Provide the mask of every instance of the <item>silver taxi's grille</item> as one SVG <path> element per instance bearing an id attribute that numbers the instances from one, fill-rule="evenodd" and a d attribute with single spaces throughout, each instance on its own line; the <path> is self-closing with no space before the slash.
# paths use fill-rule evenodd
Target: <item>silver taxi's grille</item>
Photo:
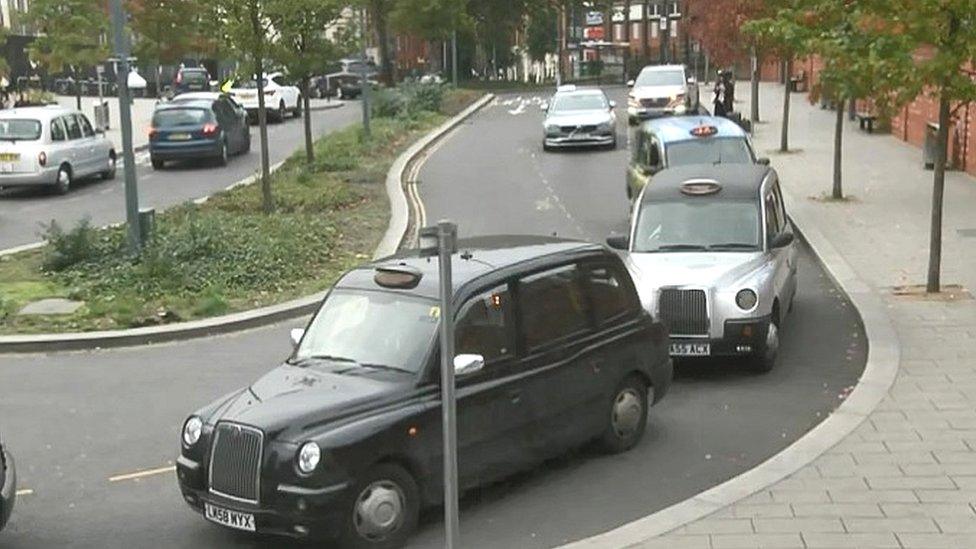
<path id="1" fill-rule="evenodd" d="M 210 470 L 210 488 L 211 492 L 238 500 L 257 503 L 260 489 L 260 471 L 263 442 L 263 434 L 259 429 L 231 423 L 219 423 L 215 431 L 211 453 Z"/>
<path id="2" fill-rule="evenodd" d="M 597 129 L 597 125 L 582 125 L 578 126 L 561 126 L 560 129 L 563 133 L 569 134 L 575 131 L 586 133 L 591 133 Z"/>
<path id="3" fill-rule="evenodd" d="M 668 328 L 672 335 L 708 335 L 708 318 L 705 291 L 698 289 L 677 289 L 667 288 L 660 291 L 658 312 L 661 320 Z"/>

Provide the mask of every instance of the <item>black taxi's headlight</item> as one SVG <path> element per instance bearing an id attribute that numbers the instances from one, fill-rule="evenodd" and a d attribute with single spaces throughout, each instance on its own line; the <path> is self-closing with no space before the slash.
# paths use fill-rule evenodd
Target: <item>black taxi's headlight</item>
<path id="1" fill-rule="evenodd" d="M 315 470 L 321 459 L 321 450 L 317 443 L 309 441 L 303 444 L 300 448 L 297 457 L 297 466 L 300 472 L 304 474 L 310 474 Z"/>
<path id="2" fill-rule="evenodd" d="M 198 416 L 192 416 L 185 421 L 182 433 L 182 438 L 183 442 L 187 447 L 191 447 L 199 441 L 202 432 L 203 422 Z"/>
<path id="3" fill-rule="evenodd" d="M 758 299 L 756 292 L 750 289 L 743 289 L 738 292 L 735 297 L 736 306 L 745 311 L 751 310 L 756 306 Z"/>

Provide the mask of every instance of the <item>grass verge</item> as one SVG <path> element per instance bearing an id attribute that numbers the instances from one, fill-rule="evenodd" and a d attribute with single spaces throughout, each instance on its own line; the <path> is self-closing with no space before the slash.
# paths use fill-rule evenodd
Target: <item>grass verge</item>
<path id="1" fill-rule="evenodd" d="M 372 120 L 372 140 L 364 141 L 360 125 L 327 135 L 316 143 L 316 161 L 306 165 L 303 151 L 295 155 L 271 177 L 276 209 L 270 216 L 262 213 L 259 183 L 216 194 L 202 204 L 182 204 L 157 215 L 154 236 L 137 259 L 126 254 L 124 228 L 93 228 L 84 223 L 69 229 L 53 225 L 47 230 L 50 244 L 40 249 L 0 258 L 0 334 L 55 333 L 129 328 L 205 318 L 279 303 L 325 289 L 345 270 L 370 258 L 388 223 L 389 210 L 384 184 L 386 173 L 397 156 L 419 137 L 465 107 L 481 94 L 466 89 L 445 92 L 438 111 L 420 110 Z M 53 296 L 83 301 L 82 308 L 70 315 L 17 315 L 18 311 L 28 303 Z"/>

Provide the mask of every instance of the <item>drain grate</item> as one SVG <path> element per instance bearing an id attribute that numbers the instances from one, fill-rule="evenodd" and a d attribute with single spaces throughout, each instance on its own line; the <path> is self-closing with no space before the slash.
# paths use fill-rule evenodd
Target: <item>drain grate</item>
<path id="1" fill-rule="evenodd" d="M 971 237 L 976 238 L 976 228 L 968 228 L 966 229 L 957 229 L 957 233 L 962 237 Z"/>

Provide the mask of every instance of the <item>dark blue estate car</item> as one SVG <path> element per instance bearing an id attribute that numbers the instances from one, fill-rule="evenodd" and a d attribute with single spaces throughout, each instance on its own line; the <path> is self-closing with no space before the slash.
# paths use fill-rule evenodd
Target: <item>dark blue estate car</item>
<path id="1" fill-rule="evenodd" d="M 206 92 L 182 95 L 170 102 L 158 104 L 154 113 L 149 134 L 149 148 L 153 169 L 162 169 L 168 160 L 214 159 L 221 166 L 226 165 L 229 155 L 248 153 L 251 143 L 250 131 L 245 112 L 226 94 Z"/>

